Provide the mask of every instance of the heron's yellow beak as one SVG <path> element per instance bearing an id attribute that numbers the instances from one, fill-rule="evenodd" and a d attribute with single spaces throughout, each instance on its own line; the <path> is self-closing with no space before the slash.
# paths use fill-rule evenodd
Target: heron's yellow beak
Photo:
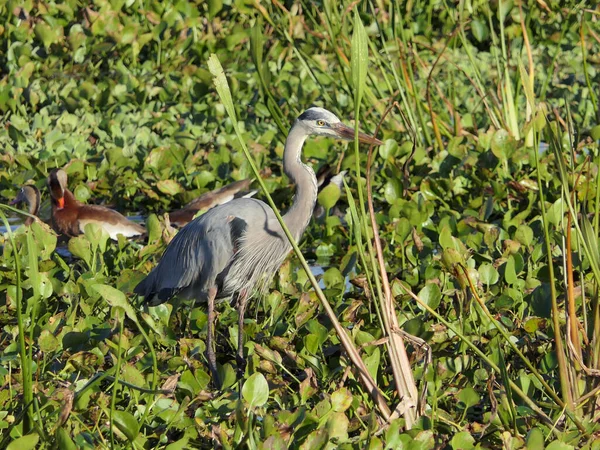
<path id="1" fill-rule="evenodd" d="M 355 129 L 341 122 L 331 126 L 341 138 L 349 140 L 354 140 L 355 136 Z M 358 140 L 360 143 L 378 145 L 383 145 L 383 142 L 378 139 L 363 132 L 359 132 L 358 136 Z"/>

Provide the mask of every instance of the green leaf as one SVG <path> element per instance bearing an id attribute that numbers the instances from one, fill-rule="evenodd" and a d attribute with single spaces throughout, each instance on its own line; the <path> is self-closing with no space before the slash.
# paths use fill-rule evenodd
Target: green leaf
<path id="1" fill-rule="evenodd" d="M 600 140 L 600 125 L 595 125 L 590 131 L 590 135 L 592 136 L 593 140 L 597 141 Z"/>
<path id="2" fill-rule="evenodd" d="M 355 9 L 353 24 L 354 26 L 351 45 L 351 69 L 354 92 L 355 100 L 355 107 L 360 104 L 362 98 L 367 75 L 368 59 L 368 45 L 366 33 L 358 12 L 358 8 Z"/>
<path id="3" fill-rule="evenodd" d="M 343 387 L 335 391 L 331 396 L 331 406 L 333 411 L 339 412 L 343 412 L 347 410 L 351 405 L 353 400 L 353 396 L 347 388 Z"/>
<path id="4" fill-rule="evenodd" d="M 491 144 L 491 148 L 493 153 L 498 159 L 502 160 L 506 160 L 510 158 L 514 153 L 516 149 L 516 142 L 507 130 L 501 129 L 495 132 L 492 138 Z"/>
<path id="5" fill-rule="evenodd" d="M 159 191 L 163 193 L 168 195 L 173 196 L 179 193 L 184 192 L 182 186 L 177 182 L 173 180 L 162 180 L 157 183 L 157 187 Z"/>
<path id="6" fill-rule="evenodd" d="M 320 191 L 318 195 L 318 200 L 319 204 L 323 206 L 327 210 L 333 207 L 338 201 L 341 195 L 341 190 L 336 184 L 330 184 Z"/>
<path id="7" fill-rule="evenodd" d="M 337 439 L 343 441 L 348 439 L 348 431 L 349 421 L 346 415 L 342 412 L 333 412 L 329 417 L 327 421 L 327 428 L 328 434 L 330 439 Z"/>
<path id="8" fill-rule="evenodd" d="M 59 427 L 56 431 L 56 440 L 59 450 L 78 450 L 76 445 L 67 431 L 63 427 Z"/>
<path id="9" fill-rule="evenodd" d="M 48 330 L 42 330 L 38 339 L 38 343 L 39 347 L 42 352 L 53 352 L 59 347 L 60 343 L 56 337 Z"/>
<path id="10" fill-rule="evenodd" d="M 33 433 L 21 437 L 14 440 L 7 446 L 6 450 L 31 450 L 35 449 L 38 443 L 39 439 L 39 435 L 37 433 Z"/>
<path id="11" fill-rule="evenodd" d="M 546 217 L 549 223 L 556 225 L 560 224 L 563 219 L 567 206 L 561 197 L 551 206 L 547 210 Z"/>
<path id="12" fill-rule="evenodd" d="M 208 0 L 208 8 L 209 18 L 213 18 L 222 10 L 223 6 L 223 0 Z"/>
<path id="13" fill-rule="evenodd" d="M 497 283 L 499 279 L 499 274 L 495 267 L 491 264 L 487 263 L 482 263 L 478 270 L 480 279 L 484 284 L 488 285 L 493 285 Z"/>
<path id="14" fill-rule="evenodd" d="M 525 225 L 520 225 L 517 229 L 515 233 L 515 239 L 523 245 L 528 246 L 532 244 L 533 240 L 533 230 L 529 226 Z"/>
<path id="15" fill-rule="evenodd" d="M 466 409 L 467 408 L 471 407 L 479 403 L 480 397 L 478 393 L 471 387 L 463 388 L 458 395 L 458 400 L 464 404 Z"/>
<path id="16" fill-rule="evenodd" d="M 234 121 L 236 117 L 235 110 L 228 83 L 219 59 L 215 54 L 211 54 L 208 61 L 209 70 L 213 76 L 213 82 L 220 98 L 231 120 Z"/>
<path id="17" fill-rule="evenodd" d="M 475 440 L 471 434 L 465 431 L 460 431 L 453 436 L 450 442 L 451 448 L 457 450 L 467 450 L 475 448 Z"/>
<path id="18" fill-rule="evenodd" d="M 268 401 L 269 391 L 269 387 L 266 379 L 260 372 L 256 372 L 246 380 L 242 388 L 242 397 L 249 403 L 249 407 L 252 408 L 263 406 Z"/>
<path id="19" fill-rule="evenodd" d="M 113 413 L 113 422 L 116 427 L 126 436 L 129 441 L 133 442 L 136 438 L 138 434 L 139 430 L 139 425 L 137 419 L 130 413 L 126 411 L 116 410 Z"/>
<path id="20" fill-rule="evenodd" d="M 441 293 L 440 289 L 438 285 L 434 283 L 429 283 L 419 291 L 418 296 L 424 303 L 428 305 L 435 310 L 439 305 L 441 301 Z M 419 308 L 423 308 L 423 307 L 419 305 Z"/>
<path id="21" fill-rule="evenodd" d="M 81 235 L 70 239 L 68 243 L 68 249 L 71 254 L 76 257 L 80 258 L 84 260 L 88 266 L 91 266 L 91 253 L 90 242 L 85 236 Z"/>
<path id="22" fill-rule="evenodd" d="M 138 319 L 136 314 L 133 308 L 127 301 L 125 294 L 119 290 L 107 285 L 100 284 L 96 284 L 91 287 L 96 291 L 113 307 L 118 307 L 123 309 L 130 320 L 134 321 L 135 323 L 139 325 Z"/>
<path id="23" fill-rule="evenodd" d="M 489 37 L 489 30 L 485 21 L 477 19 L 473 19 L 471 23 L 471 28 L 473 35 L 477 40 L 477 41 L 481 43 Z"/>
<path id="24" fill-rule="evenodd" d="M 552 442 L 546 447 L 546 450 L 574 450 L 575 447 L 573 446 L 557 440 L 556 440 Z"/>
<path id="25" fill-rule="evenodd" d="M 512 285 L 516 283 L 518 279 L 516 268 L 515 259 L 512 254 L 511 256 L 509 256 L 505 265 L 505 275 L 504 277 L 506 282 Z"/>

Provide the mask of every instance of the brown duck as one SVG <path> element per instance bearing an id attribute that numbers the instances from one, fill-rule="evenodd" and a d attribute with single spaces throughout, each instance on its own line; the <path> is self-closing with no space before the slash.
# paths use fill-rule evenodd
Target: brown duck
<path id="1" fill-rule="evenodd" d="M 256 191 L 252 191 L 243 195 L 239 195 L 247 190 L 252 182 L 252 179 L 244 179 L 203 194 L 190 202 L 183 208 L 169 213 L 169 219 L 172 225 L 182 227 L 191 221 L 198 212 L 203 209 L 209 209 L 228 202 L 231 200 L 240 196 L 245 197 L 253 195 Z"/>
<path id="2" fill-rule="evenodd" d="M 14 200 L 9 203 L 12 205 L 18 205 L 22 203 L 27 204 L 28 212 L 31 216 L 26 219 L 24 223 L 28 227 L 37 217 L 39 211 L 40 203 L 40 193 L 37 187 L 32 185 L 24 185 L 17 196 Z"/>
<path id="3" fill-rule="evenodd" d="M 69 236 L 76 236 L 83 233 L 85 225 L 89 223 L 95 223 L 106 231 L 113 240 L 117 240 L 117 235 L 121 234 L 126 237 L 135 237 L 145 233 L 145 228 L 140 225 L 129 220 L 119 213 L 108 208 L 96 205 L 86 205 L 76 200 L 74 196 L 67 188 L 67 173 L 61 169 L 56 169 L 49 174 L 48 182 L 52 203 L 52 227 L 57 233 Z"/>

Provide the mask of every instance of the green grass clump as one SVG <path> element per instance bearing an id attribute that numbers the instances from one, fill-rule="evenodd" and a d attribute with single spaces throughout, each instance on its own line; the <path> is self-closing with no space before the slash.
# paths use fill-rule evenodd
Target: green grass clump
<path id="1" fill-rule="evenodd" d="M 92 3 L 10 1 L 0 5 L 0 163 L 0 201 L 8 204 L 23 183 L 32 182 L 42 189 L 42 219 L 50 215 L 45 179 L 51 168 L 65 167 L 75 196 L 83 202 L 108 204 L 123 212 L 147 215 L 147 242 L 112 241 L 92 226 L 68 243 L 68 258 L 50 229 L 41 223 L 8 231 L 18 212 L 1 204 L 0 334 L 0 448 L 214 448 L 403 448 L 595 448 L 600 347 L 600 182 L 600 114 L 598 110 L 600 9 L 583 3 L 547 1 L 450 2 L 369 0 L 361 2 L 147 1 L 96 1 Z M 236 384 L 234 367 L 238 329 L 235 305 L 219 304 L 217 352 L 225 389 L 214 391 L 205 361 L 206 308 L 178 302 L 144 309 L 130 292 L 158 260 L 172 234 L 161 216 L 207 191 L 255 175 L 255 169 L 269 169 L 260 185 L 281 211 L 289 206 L 294 193 L 280 167 L 285 133 L 296 116 L 312 104 L 323 106 L 385 141 L 375 150 L 323 140 L 307 141 L 303 157 L 316 170 L 327 164 L 348 172 L 344 187 L 318 200 L 332 210 L 311 224 L 299 248 L 309 264 L 324 270 L 317 280 L 305 272 L 306 262 L 292 255 L 280 270 L 268 295 L 252 303 L 245 326 L 248 367 L 240 386 Z"/>

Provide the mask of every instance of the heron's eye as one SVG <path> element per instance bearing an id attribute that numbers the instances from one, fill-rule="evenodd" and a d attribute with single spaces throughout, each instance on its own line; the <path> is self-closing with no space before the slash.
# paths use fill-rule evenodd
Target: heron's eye
<path id="1" fill-rule="evenodd" d="M 321 120 L 319 120 L 315 123 L 317 123 L 317 125 L 322 127 L 325 126 L 325 121 Z"/>

